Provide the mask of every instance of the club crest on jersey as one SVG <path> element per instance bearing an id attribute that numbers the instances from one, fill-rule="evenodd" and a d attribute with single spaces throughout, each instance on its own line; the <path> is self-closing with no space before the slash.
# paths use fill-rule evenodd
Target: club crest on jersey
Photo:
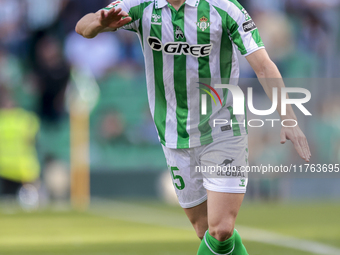
<path id="1" fill-rule="evenodd" d="M 176 28 L 175 35 L 176 39 L 181 39 L 179 38 L 184 39 L 184 34 L 178 25 Z"/>
<path id="2" fill-rule="evenodd" d="M 106 7 L 109 8 L 114 8 L 120 4 L 121 2 L 122 4 L 122 1 L 118 1 L 120 0 L 113 2 Z"/>
<path id="3" fill-rule="evenodd" d="M 157 14 L 152 14 L 151 20 L 151 24 L 160 25 L 161 25 L 162 20 L 161 22 L 161 16 Z"/>
<path id="4" fill-rule="evenodd" d="M 207 18 L 203 16 L 203 17 L 199 19 L 199 22 L 196 22 L 197 26 L 204 32 L 210 25 L 211 24 L 208 20 L 208 18 Z"/>

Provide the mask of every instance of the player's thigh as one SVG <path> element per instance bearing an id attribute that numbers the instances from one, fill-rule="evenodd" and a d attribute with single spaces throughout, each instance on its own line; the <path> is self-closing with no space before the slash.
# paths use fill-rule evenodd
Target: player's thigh
<path id="1" fill-rule="evenodd" d="M 209 191 L 207 191 L 208 195 L 207 205 L 208 215 L 208 224 L 210 231 L 210 233 L 216 235 L 214 234 L 220 235 L 231 236 L 234 229 L 235 222 L 243 200 L 245 194 L 228 193 Z M 211 232 L 220 232 L 218 233 L 211 233 Z"/>
<path id="2" fill-rule="evenodd" d="M 197 206 L 205 202 L 207 198 L 207 194 L 205 189 L 203 185 L 203 179 L 195 178 L 191 178 L 190 169 L 193 167 L 189 164 L 194 164 L 192 157 L 192 149 L 173 149 L 167 148 L 163 146 L 163 150 L 166 158 L 167 164 L 171 174 L 173 183 L 177 197 L 182 208 L 192 208 Z"/>

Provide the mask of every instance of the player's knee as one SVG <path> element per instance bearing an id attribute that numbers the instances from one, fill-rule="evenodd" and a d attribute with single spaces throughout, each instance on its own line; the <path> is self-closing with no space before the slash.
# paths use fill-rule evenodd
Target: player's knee
<path id="1" fill-rule="evenodd" d="M 228 239 L 232 236 L 234 230 L 234 226 L 230 224 L 220 224 L 214 227 L 209 227 L 209 231 L 210 235 L 219 241 L 224 241 Z"/>

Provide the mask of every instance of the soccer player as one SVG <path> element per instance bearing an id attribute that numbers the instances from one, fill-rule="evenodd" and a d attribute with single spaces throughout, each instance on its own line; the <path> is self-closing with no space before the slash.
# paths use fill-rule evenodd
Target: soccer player
<path id="1" fill-rule="evenodd" d="M 284 88 L 280 73 L 267 54 L 255 24 L 244 8 L 235 0 L 119 0 L 97 12 L 86 15 L 77 23 L 76 32 L 87 38 L 92 38 L 102 32 L 113 31 L 121 28 L 136 32 L 140 39 L 145 59 L 148 96 L 150 108 L 173 180 L 179 201 L 202 242 L 198 250 L 198 255 L 222 254 L 248 254 L 239 235 L 234 228 L 235 221 L 243 199 L 247 184 L 247 177 L 225 178 L 191 178 L 190 171 L 194 165 L 221 165 L 246 166 L 248 153 L 247 144 L 247 128 L 243 123 L 245 116 L 233 114 L 232 95 L 225 89 L 214 89 L 214 84 L 208 84 L 209 79 L 216 79 L 220 81 L 229 81 L 238 78 L 239 70 L 236 53 L 237 49 L 245 56 L 257 75 L 268 96 L 272 100 L 272 87 Z M 288 139 L 292 141 L 298 153 L 304 160 L 309 161 L 310 153 L 307 141 L 299 126 L 281 128 L 281 144 Z M 213 128 L 213 119 L 227 119 L 237 124 Z M 283 120 L 291 119 L 296 120 L 292 107 L 288 106 L 286 115 L 281 115 L 280 100 L 278 110 Z M 201 96 L 214 93 L 219 99 L 216 105 L 211 97 Z M 267 82 L 263 82 L 264 78 L 277 78 Z"/>

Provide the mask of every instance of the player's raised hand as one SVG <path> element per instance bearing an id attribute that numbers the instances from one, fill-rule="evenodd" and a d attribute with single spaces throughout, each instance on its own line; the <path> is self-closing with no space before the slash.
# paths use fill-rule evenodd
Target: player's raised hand
<path id="1" fill-rule="evenodd" d="M 75 28 L 76 32 L 86 38 L 92 38 L 96 37 L 100 33 L 115 30 L 131 22 L 132 18 L 128 16 L 128 14 L 120 8 L 113 8 L 108 11 L 104 10 L 101 10 L 95 13 L 89 13 L 79 20 Z"/>
<path id="2" fill-rule="evenodd" d="M 302 159 L 303 158 L 308 163 L 311 156 L 311 155 L 309 147 L 307 140 L 305 136 L 299 127 L 300 126 L 296 126 L 294 127 L 283 127 L 282 126 L 280 138 L 281 136 L 281 144 L 285 143 L 288 138 L 289 141 L 290 139 L 293 144 L 296 150 Z"/>
<path id="3" fill-rule="evenodd" d="M 117 29 L 127 24 L 132 21 L 131 17 L 129 17 L 127 13 L 120 8 L 114 9 L 116 8 L 113 8 L 108 11 L 102 10 L 101 10 L 99 14 L 99 22 L 102 27 L 108 28 Z"/>

